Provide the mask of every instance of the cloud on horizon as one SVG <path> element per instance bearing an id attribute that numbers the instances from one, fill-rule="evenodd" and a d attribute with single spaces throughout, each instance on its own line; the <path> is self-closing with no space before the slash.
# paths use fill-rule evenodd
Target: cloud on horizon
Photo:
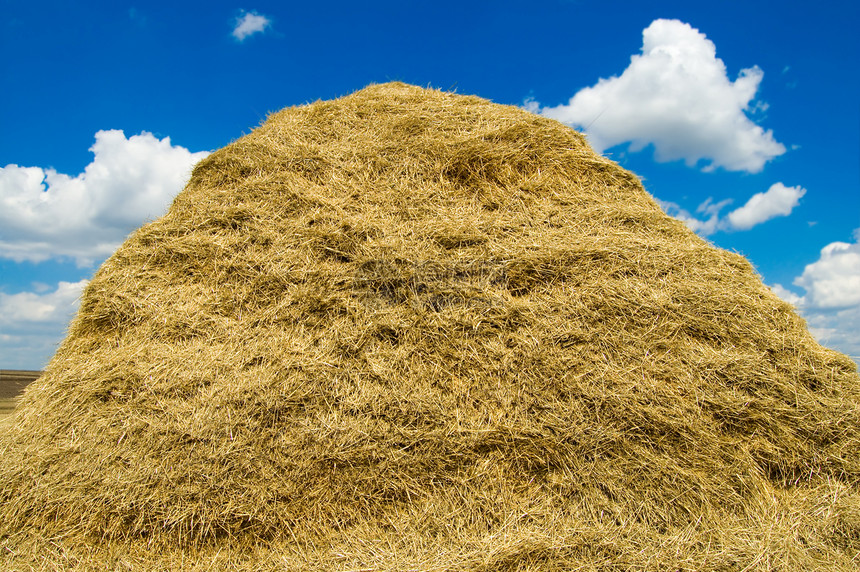
<path id="1" fill-rule="evenodd" d="M 855 233 L 855 243 L 837 242 L 830 243 L 822 249 L 818 260 L 806 266 L 802 274 L 793 281 L 794 285 L 803 288 L 807 293 L 802 300 L 802 305 L 818 309 L 843 309 L 860 305 L 860 242 L 860 228 Z"/>
<path id="2" fill-rule="evenodd" d="M 818 260 L 806 266 L 802 274 L 793 280 L 794 285 L 804 290 L 805 294 L 801 296 L 779 284 L 773 284 L 772 289 L 779 297 L 795 306 L 807 322 L 811 332 L 819 342 L 847 354 L 860 364 L 860 228 L 854 231 L 854 243 L 832 242 L 822 249 Z"/>
<path id="3" fill-rule="evenodd" d="M 724 61 L 716 57 L 716 46 L 696 29 L 678 20 L 657 19 L 644 30 L 641 54 L 633 55 L 630 64 L 621 75 L 599 80 L 596 85 L 579 90 L 566 104 L 546 108 L 533 99 L 525 102 L 526 109 L 584 130 L 592 146 L 599 152 L 623 143 L 629 143 L 631 151 L 639 151 L 653 144 L 656 159 L 661 162 L 683 160 L 690 166 L 702 164 L 705 171 L 721 168 L 731 171 L 760 172 L 767 162 L 785 152 L 787 148 L 747 116 L 767 109 L 767 104 L 754 100 L 764 73 L 756 66 L 742 69 L 735 82 L 729 79 Z"/>
<path id="4" fill-rule="evenodd" d="M 70 320 L 77 311 L 81 294 L 88 283 L 87 279 L 73 283 L 62 281 L 58 283 L 55 289 L 44 292 L 24 292 L 13 294 L 0 293 L 0 362 L 4 367 L 25 369 L 42 368 L 54 353 Z"/>
<path id="5" fill-rule="evenodd" d="M 111 254 L 129 233 L 145 222 L 161 216 L 177 193 L 185 186 L 194 165 L 209 153 L 203 152 L 193 153 L 183 147 L 172 145 L 168 136 L 161 140 L 146 132 L 127 138 L 121 130 L 97 131 L 91 151 L 96 155 L 82 174 L 71 176 L 40 167 L 23 167 L 12 164 L 0 169 L 0 257 L 18 262 L 68 258 L 73 259 L 81 266 L 87 266 Z"/>
<path id="6" fill-rule="evenodd" d="M 271 19 L 259 14 L 255 11 L 247 12 L 243 10 L 236 19 L 234 24 L 234 28 L 232 32 L 233 37 L 239 42 L 243 41 L 254 34 L 261 33 L 271 26 Z"/>

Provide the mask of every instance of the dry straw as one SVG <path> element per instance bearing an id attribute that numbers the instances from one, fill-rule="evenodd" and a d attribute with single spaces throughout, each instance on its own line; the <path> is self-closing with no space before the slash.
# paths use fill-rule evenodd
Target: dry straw
<path id="1" fill-rule="evenodd" d="M 343 98 L 282 110 L 259 128 L 202 161 L 166 215 L 136 231 L 92 279 L 66 340 L 0 435 L 0 565 L 9 570 L 632 570 L 856 570 L 860 560 L 860 381 L 848 357 L 818 346 L 792 308 L 772 294 L 743 257 L 715 248 L 662 212 L 635 177 L 591 150 L 581 135 L 556 122 L 484 100 L 399 84 L 385 83 Z"/>

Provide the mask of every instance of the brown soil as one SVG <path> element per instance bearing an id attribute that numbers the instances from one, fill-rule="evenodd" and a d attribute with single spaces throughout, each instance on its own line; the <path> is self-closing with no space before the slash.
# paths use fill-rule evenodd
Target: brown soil
<path id="1" fill-rule="evenodd" d="M 14 370 L 2 369 L 0 372 L 0 400 L 7 400 L 12 399 L 20 395 L 26 386 L 37 379 L 41 375 L 42 371 L 20 370 Z"/>

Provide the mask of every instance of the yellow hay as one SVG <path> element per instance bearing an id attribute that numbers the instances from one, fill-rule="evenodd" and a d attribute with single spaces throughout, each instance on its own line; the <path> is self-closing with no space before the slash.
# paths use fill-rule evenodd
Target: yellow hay
<path id="1" fill-rule="evenodd" d="M 855 570 L 860 560 L 860 381 L 848 357 L 818 346 L 792 308 L 772 294 L 743 257 L 715 248 L 663 213 L 634 176 L 592 151 L 581 135 L 556 122 L 480 99 L 394 83 L 372 86 L 345 98 L 282 110 L 253 132 L 203 160 L 166 215 L 136 231 L 92 279 L 64 344 L 0 433 L 0 560 L 6 569 L 151 570 Z"/>

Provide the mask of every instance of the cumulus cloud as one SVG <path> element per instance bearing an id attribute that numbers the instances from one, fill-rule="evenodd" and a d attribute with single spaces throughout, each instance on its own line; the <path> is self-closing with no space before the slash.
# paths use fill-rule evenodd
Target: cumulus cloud
<path id="1" fill-rule="evenodd" d="M 168 136 L 161 140 L 146 132 L 127 138 L 121 130 L 96 132 L 95 143 L 91 148 L 95 158 L 80 175 L 72 176 L 49 169 L 8 165 L 0 169 L 0 257 L 14 260 L 39 262 L 52 258 L 72 258 L 80 265 L 87 265 L 112 253 L 127 235 L 144 222 L 162 215 L 170 202 L 186 183 L 194 164 L 206 156 L 205 152 L 193 153 L 182 147 L 172 145 Z"/>
<path id="2" fill-rule="evenodd" d="M 711 235 L 723 226 L 723 220 L 720 216 L 720 211 L 733 200 L 729 199 L 714 203 L 712 198 L 708 198 L 698 206 L 696 213 L 700 215 L 705 215 L 705 219 L 695 216 L 676 203 L 656 199 L 662 209 L 670 215 L 684 222 L 687 227 L 699 234 L 705 236 Z"/>
<path id="3" fill-rule="evenodd" d="M 75 283 L 61 282 L 54 288 L 45 289 L 43 285 L 37 285 L 34 292 L 22 292 L 14 294 L 0 293 L 0 355 L 0 361 L 4 367 L 26 369 L 38 369 L 43 367 L 54 353 L 63 336 L 69 322 L 77 310 L 80 296 L 88 281 L 84 280 Z"/>
<path id="4" fill-rule="evenodd" d="M 773 292 L 781 299 L 798 308 L 803 304 L 804 300 L 802 296 L 800 296 L 777 283 L 770 287 Z"/>
<path id="5" fill-rule="evenodd" d="M 726 215 L 719 214 L 733 200 L 729 199 L 714 203 L 712 197 L 700 204 L 696 211 L 699 216 L 695 216 L 675 203 L 659 201 L 661 206 L 667 213 L 683 222 L 692 230 L 704 236 L 711 235 L 718 231 L 745 231 L 779 216 L 788 216 L 799 203 L 800 198 L 805 195 L 806 189 L 799 186 L 789 187 L 778 181 L 765 192 L 754 194 L 743 206 L 733 210 Z"/>
<path id="6" fill-rule="evenodd" d="M 801 308 L 801 313 L 806 320 L 810 333 L 823 345 L 841 352 L 849 356 L 860 366 L 860 305 L 829 313 L 809 311 Z"/>
<path id="7" fill-rule="evenodd" d="M 819 260 L 806 266 L 803 273 L 794 280 L 794 284 L 806 290 L 805 304 L 812 308 L 833 309 L 860 306 L 860 243 L 833 242 L 821 250 Z M 855 233 L 855 237 L 860 238 L 860 228 Z"/>
<path id="8" fill-rule="evenodd" d="M 236 18 L 235 25 L 232 34 L 237 41 L 241 42 L 251 35 L 264 32 L 271 24 L 270 19 L 261 15 L 254 11 L 248 12 L 242 11 L 241 15 Z"/>
<path id="9" fill-rule="evenodd" d="M 745 205 L 731 212 L 727 216 L 728 224 L 733 228 L 739 230 L 746 230 L 778 216 L 788 216 L 799 203 L 800 198 L 807 192 L 801 186 L 787 187 L 779 182 L 772 185 L 766 192 L 753 195 Z"/>
<path id="10" fill-rule="evenodd" d="M 795 306 L 807 321 L 811 333 L 823 344 L 843 352 L 852 357 L 860 364 L 860 242 L 860 228 L 854 232 L 855 243 L 833 242 L 822 249 L 818 260 L 806 266 L 802 274 L 793 280 L 793 284 L 806 291 L 803 297 L 779 284 L 772 285 L 772 289 L 779 297 Z"/>
<path id="11" fill-rule="evenodd" d="M 55 289 L 45 292 L 42 284 L 36 288 L 37 292 L 24 292 L 13 294 L 6 294 L 0 291 L 0 326 L 5 330 L 17 331 L 22 324 L 52 324 L 65 323 L 77 309 L 79 297 L 89 281 L 83 280 L 73 283 L 61 281 Z"/>
<path id="12" fill-rule="evenodd" d="M 542 107 L 537 101 L 527 100 L 526 108 L 585 130 L 590 142 L 599 152 L 627 141 L 634 152 L 653 144 L 657 161 L 683 160 L 691 166 L 704 162 L 705 171 L 721 168 L 734 171 L 758 172 L 771 159 L 784 153 L 787 149 L 768 132 L 752 121 L 747 114 L 766 110 L 767 104 L 754 100 L 764 74 L 757 66 L 743 69 L 734 81 L 729 80 L 724 62 L 716 56 L 716 46 L 702 33 L 682 21 L 659 19 L 644 30 L 641 54 L 633 55 L 630 64 L 621 75 L 599 80 L 596 85 L 581 89 L 567 103 L 553 107 Z"/>

